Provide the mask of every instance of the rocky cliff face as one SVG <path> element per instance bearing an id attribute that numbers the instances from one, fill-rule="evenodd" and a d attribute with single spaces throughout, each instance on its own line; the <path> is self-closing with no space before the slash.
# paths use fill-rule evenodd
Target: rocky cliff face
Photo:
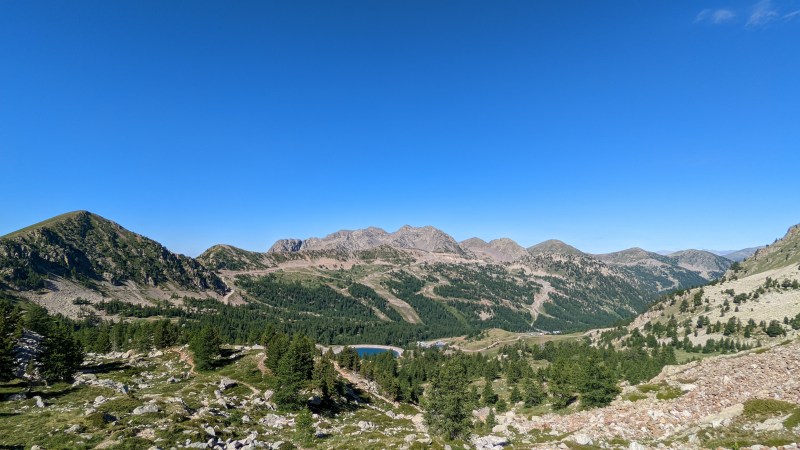
<path id="1" fill-rule="evenodd" d="M 459 255 L 466 255 L 466 253 L 451 236 L 431 226 L 417 228 L 406 225 L 393 233 L 389 233 L 379 228 L 374 227 L 358 230 L 342 230 L 328 235 L 323 238 L 309 238 L 305 240 L 293 239 L 283 239 L 276 242 L 270 249 L 269 253 L 288 253 L 306 251 L 329 251 L 351 253 L 386 246 L 403 249 L 412 249 L 425 251 L 433 253 L 447 253 Z"/>
<path id="2" fill-rule="evenodd" d="M 268 251 L 268 253 L 279 253 L 296 252 L 300 251 L 303 247 L 304 241 L 300 239 L 282 239 L 277 241 L 272 245 Z"/>
<path id="3" fill-rule="evenodd" d="M 480 258 L 500 262 L 508 262 L 518 260 L 522 258 L 528 254 L 526 249 L 511 239 L 507 238 L 501 238 L 486 242 L 478 238 L 471 238 L 461 242 L 460 246 L 464 249 L 473 253 Z"/>

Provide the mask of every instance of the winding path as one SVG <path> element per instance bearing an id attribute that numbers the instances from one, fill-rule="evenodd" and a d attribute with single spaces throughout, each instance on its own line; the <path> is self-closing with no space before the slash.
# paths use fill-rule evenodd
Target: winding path
<path id="1" fill-rule="evenodd" d="M 388 398 L 380 394 L 375 387 L 370 386 L 370 382 L 356 373 L 345 370 L 340 367 L 338 363 L 334 362 L 334 367 L 338 374 L 349 382 L 364 391 L 374 396 L 395 407 L 399 407 L 399 403 Z M 421 412 L 421 410 L 418 406 L 409 403 L 412 407 Z"/>
<path id="2" fill-rule="evenodd" d="M 190 353 L 184 347 L 170 348 L 170 350 L 179 354 L 180 360 L 186 363 L 190 368 L 189 373 L 192 375 L 197 375 L 196 366 Z M 221 376 L 218 378 L 227 378 L 250 389 L 253 394 L 257 395 L 261 395 L 261 391 L 252 385 L 248 383 L 228 377 Z M 259 371 L 260 369 L 263 375 L 267 369 L 263 365 L 263 359 L 262 357 L 258 363 Z"/>

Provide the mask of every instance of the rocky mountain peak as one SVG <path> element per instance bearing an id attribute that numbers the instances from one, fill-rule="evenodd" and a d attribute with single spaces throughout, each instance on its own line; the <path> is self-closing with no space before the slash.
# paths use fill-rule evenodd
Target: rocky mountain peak
<path id="1" fill-rule="evenodd" d="M 205 291 L 212 290 L 221 294 L 227 291 L 226 285 L 214 274 L 192 258 L 173 253 L 157 242 L 128 230 L 116 223 L 87 211 L 76 211 L 57 216 L 12 233 L 0 238 L 0 279 L 21 289 L 34 289 L 43 287 L 42 280 L 57 277 L 82 281 L 86 283 L 108 283 L 112 285 L 119 285 L 129 281 L 151 286 L 160 286 L 172 283 L 185 289 Z"/>
<path id="2" fill-rule="evenodd" d="M 526 250 L 531 254 L 535 255 L 544 254 L 583 255 L 585 254 L 574 247 L 559 240 L 554 239 L 550 239 L 530 247 Z"/>
<path id="3" fill-rule="evenodd" d="M 488 242 L 476 237 L 474 237 L 460 242 L 461 247 L 473 253 L 480 258 L 488 259 L 499 262 L 505 262 L 517 260 L 522 258 L 528 254 L 526 249 L 510 238 L 499 238 Z"/>
<path id="4" fill-rule="evenodd" d="M 403 249 L 414 249 L 437 253 L 448 253 L 464 255 L 464 251 L 452 237 L 440 230 L 432 226 L 416 227 L 405 225 L 393 233 L 389 233 L 379 227 L 371 227 L 355 230 L 341 230 L 330 234 L 322 238 L 309 238 L 305 240 L 295 239 L 285 239 L 279 240 L 270 248 L 269 252 L 276 253 L 297 252 L 306 250 L 311 251 L 337 251 L 352 252 L 371 249 L 382 246 L 386 246 Z"/>

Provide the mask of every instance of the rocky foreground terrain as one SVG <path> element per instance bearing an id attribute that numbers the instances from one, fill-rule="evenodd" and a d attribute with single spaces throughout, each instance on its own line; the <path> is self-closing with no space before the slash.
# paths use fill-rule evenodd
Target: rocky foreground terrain
<path id="1" fill-rule="evenodd" d="M 769 443 L 768 448 L 794 449 L 800 441 L 800 341 L 795 340 L 774 347 L 726 357 L 715 357 L 678 366 L 669 366 L 647 384 L 625 387 L 618 399 L 605 408 L 583 411 L 568 409 L 567 413 L 539 415 L 517 404 L 508 413 L 498 414 L 492 432 L 473 435 L 468 442 L 447 443 L 429 434 L 419 409 L 386 401 L 374 385 L 353 372 L 339 371 L 349 382 L 347 402 L 336 415 L 313 415 L 316 437 L 310 448 L 470 448 L 484 450 L 543 448 L 605 448 L 650 449 L 743 448 L 752 443 Z M 91 355 L 85 370 L 70 384 L 58 384 L 26 393 L 22 382 L 0 385 L 0 445 L 17 448 L 103 448 L 126 444 L 126 448 L 271 448 L 292 448 L 296 415 L 277 411 L 265 382 L 264 353 L 259 346 L 231 348 L 227 364 L 213 372 L 195 372 L 190 355 L 182 347 L 163 352 Z M 477 423 L 489 413 L 487 408 L 472 411 Z"/>

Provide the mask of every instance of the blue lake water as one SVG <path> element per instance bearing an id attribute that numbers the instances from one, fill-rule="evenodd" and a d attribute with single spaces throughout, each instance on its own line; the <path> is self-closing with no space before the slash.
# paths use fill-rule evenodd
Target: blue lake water
<path id="1" fill-rule="evenodd" d="M 396 358 L 398 356 L 397 352 L 388 349 L 371 347 L 363 347 L 361 348 L 357 348 L 355 349 L 360 357 L 362 358 L 382 353 L 387 352 L 392 352 Z"/>

